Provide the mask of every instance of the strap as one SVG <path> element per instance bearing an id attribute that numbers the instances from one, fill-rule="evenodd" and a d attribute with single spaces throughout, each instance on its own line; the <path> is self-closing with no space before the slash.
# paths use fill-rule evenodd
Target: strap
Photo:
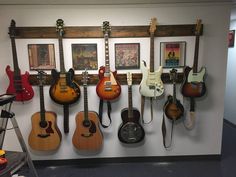
<path id="1" fill-rule="evenodd" d="M 151 96 L 150 100 L 151 110 L 150 109 L 151 115 L 151 119 L 147 122 L 144 121 L 144 116 L 143 118 L 144 113 L 145 101 L 145 96 L 142 96 L 141 94 L 141 111 L 142 123 L 144 124 L 148 124 L 152 122 L 153 120 L 153 100 Z"/>
<path id="2" fill-rule="evenodd" d="M 189 116 L 186 116 L 185 120 L 183 122 L 185 128 L 189 130 L 192 130 L 194 128 L 195 122 L 195 102 L 194 97 L 191 97 L 190 100 L 190 108 L 189 119 L 186 118 Z"/>
<path id="3" fill-rule="evenodd" d="M 64 133 L 68 133 L 69 131 L 69 105 L 63 105 L 64 117 Z"/>
<path id="4" fill-rule="evenodd" d="M 166 145 L 166 130 L 165 117 L 163 112 L 162 130 L 163 142 L 164 147 L 167 149 L 171 147 L 173 135 L 174 121 L 175 120 L 172 120 L 171 133 L 171 137 L 169 145 Z"/>
<path id="5" fill-rule="evenodd" d="M 103 102 L 105 102 L 101 99 L 100 98 L 99 109 L 99 119 L 102 127 L 104 128 L 108 128 L 111 124 L 112 120 L 111 119 L 111 115 L 110 117 L 111 110 L 112 110 L 110 101 L 107 101 L 107 113 L 109 120 L 109 124 L 108 125 L 104 125 L 102 120 L 103 114 Z"/>

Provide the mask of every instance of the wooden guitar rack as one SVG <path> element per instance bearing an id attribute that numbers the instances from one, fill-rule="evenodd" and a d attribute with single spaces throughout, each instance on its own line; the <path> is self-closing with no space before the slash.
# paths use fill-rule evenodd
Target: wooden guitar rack
<path id="1" fill-rule="evenodd" d="M 15 39 L 35 38 L 58 38 L 56 30 L 56 27 L 16 27 L 16 34 Z M 159 25 L 157 30 L 155 32 L 155 37 L 168 37 L 189 36 L 195 36 L 195 29 L 196 25 L 194 23 L 189 25 Z M 112 30 L 109 38 L 130 38 L 145 37 L 149 37 L 149 26 L 111 26 Z M 100 26 L 82 26 L 78 27 L 70 26 L 68 27 L 64 27 L 65 33 L 63 38 L 102 38 L 104 37 Z M 139 84 L 142 77 L 142 73 L 133 74 L 133 84 Z M 95 85 L 98 81 L 98 74 L 90 74 L 89 84 L 93 84 Z M 29 78 L 31 85 L 38 85 L 38 81 L 36 75 L 31 74 Z M 126 74 L 118 74 L 117 79 L 121 84 L 126 84 Z M 162 79 L 164 83 L 171 83 L 168 73 L 162 73 Z M 75 74 L 75 80 L 81 85 L 82 74 Z M 46 85 L 50 85 L 51 81 L 51 76 L 47 75 L 45 83 Z M 182 82 L 183 78 L 183 73 L 179 73 L 177 81 L 178 83 Z M 200 34 L 202 36 L 203 29 Z"/>

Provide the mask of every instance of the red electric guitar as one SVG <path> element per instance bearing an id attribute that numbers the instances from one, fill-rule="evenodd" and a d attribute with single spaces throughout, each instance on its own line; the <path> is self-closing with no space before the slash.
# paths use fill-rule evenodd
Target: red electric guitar
<path id="1" fill-rule="evenodd" d="M 110 26 L 108 21 L 104 21 L 103 24 L 103 30 L 105 41 L 105 66 L 101 66 L 99 70 L 99 79 L 100 79 L 97 85 L 96 90 L 97 94 L 101 99 L 106 100 L 113 100 L 120 96 L 121 91 L 121 87 L 117 80 L 116 81 L 116 76 L 117 72 L 116 71 L 112 72 L 110 71 L 109 56 L 109 47 L 108 42 L 109 34 L 111 30 Z"/>
<path id="2" fill-rule="evenodd" d="M 16 48 L 15 39 L 15 21 L 13 20 L 11 21 L 11 25 L 9 28 L 9 33 L 11 40 L 13 57 L 14 71 L 12 71 L 9 65 L 6 68 L 6 72 L 8 76 L 10 82 L 6 92 L 8 94 L 16 94 L 15 101 L 25 101 L 29 100 L 34 96 L 34 92 L 31 85 L 30 85 L 28 80 L 29 76 L 29 72 L 25 72 L 25 74 L 21 74 L 21 72 L 18 65 Z"/>

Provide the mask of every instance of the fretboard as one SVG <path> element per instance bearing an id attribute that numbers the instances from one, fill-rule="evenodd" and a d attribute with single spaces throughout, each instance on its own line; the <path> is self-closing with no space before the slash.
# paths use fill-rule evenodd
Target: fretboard
<path id="1" fill-rule="evenodd" d="M 198 35 L 196 36 L 195 45 L 194 59 L 193 66 L 193 73 L 197 73 L 198 71 L 198 60 L 199 46 L 199 40 L 200 36 Z"/>
<path id="2" fill-rule="evenodd" d="M 128 117 L 131 121 L 133 118 L 133 110 L 132 95 L 132 87 L 130 84 L 128 87 Z"/>
<path id="3" fill-rule="evenodd" d="M 154 72 L 154 33 L 151 33 L 150 40 L 150 72 Z"/>
<path id="4" fill-rule="evenodd" d="M 12 49 L 13 58 L 14 72 L 15 77 L 16 76 L 20 76 L 20 71 L 18 63 L 17 54 L 16 48 L 15 39 L 14 37 L 11 37 L 11 41 Z"/>
<path id="5" fill-rule="evenodd" d="M 107 33 L 104 34 L 105 44 L 105 73 L 109 74 L 110 73 L 110 69 L 109 56 L 109 47 L 108 38 L 109 38 Z"/>
<path id="6" fill-rule="evenodd" d="M 64 56 L 63 47 L 62 38 L 60 35 L 58 39 L 59 45 L 59 49 L 60 63 L 60 71 L 61 73 L 65 73 L 66 72 L 64 62 Z"/>
<path id="7" fill-rule="evenodd" d="M 85 120 L 89 120 L 88 117 L 88 102 L 87 89 L 87 85 L 84 84 L 84 118 Z"/>
<path id="8" fill-rule="evenodd" d="M 40 116 L 41 114 L 40 118 L 41 116 L 41 121 L 45 121 L 45 111 L 44 98 L 43 85 L 39 85 L 40 95 Z"/>

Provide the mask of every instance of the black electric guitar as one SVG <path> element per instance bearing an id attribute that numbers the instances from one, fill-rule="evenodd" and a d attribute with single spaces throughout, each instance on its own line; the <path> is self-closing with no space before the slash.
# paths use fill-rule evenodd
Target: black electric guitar
<path id="1" fill-rule="evenodd" d="M 80 90 L 79 86 L 74 80 L 74 71 L 72 68 L 67 72 L 66 72 L 64 64 L 64 58 L 63 49 L 62 38 L 65 32 L 64 31 L 63 27 L 64 23 L 62 19 L 58 19 L 57 22 L 57 28 L 59 45 L 60 63 L 60 72 L 59 72 L 55 69 L 54 68 L 51 72 L 53 83 L 52 83 L 49 91 L 51 99 L 57 103 L 63 105 L 64 107 L 64 132 L 67 133 L 69 132 L 69 125 L 68 121 L 69 117 L 69 105 L 74 103 L 79 100 L 80 94 Z"/>
<path id="2" fill-rule="evenodd" d="M 173 93 L 172 97 L 171 95 L 168 96 L 168 100 L 166 102 L 164 106 L 164 112 L 167 118 L 173 120 L 177 120 L 181 118 L 183 116 L 184 112 L 184 108 L 180 101 L 176 98 L 176 86 L 177 74 L 177 70 L 173 68 L 170 72 L 170 77 L 172 81 L 173 85 Z"/>
<path id="3" fill-rule="evenodd" d="M 133 143 L 137 143 L 143 140 L 145 136 L 145 132 L 143 128 L 140 124 L 139 122 L 140 116 L 140 111 L 139 113 L 138 109 L 134 108 L 132 102 L 132 74 L 128 72 L 127 74 L 128 92 L 128 108 L 125 108 L 121 111 L 122 123 L 119 128 L 118 133 L 118 137 L 121 142 L 129 144 Z"/>

